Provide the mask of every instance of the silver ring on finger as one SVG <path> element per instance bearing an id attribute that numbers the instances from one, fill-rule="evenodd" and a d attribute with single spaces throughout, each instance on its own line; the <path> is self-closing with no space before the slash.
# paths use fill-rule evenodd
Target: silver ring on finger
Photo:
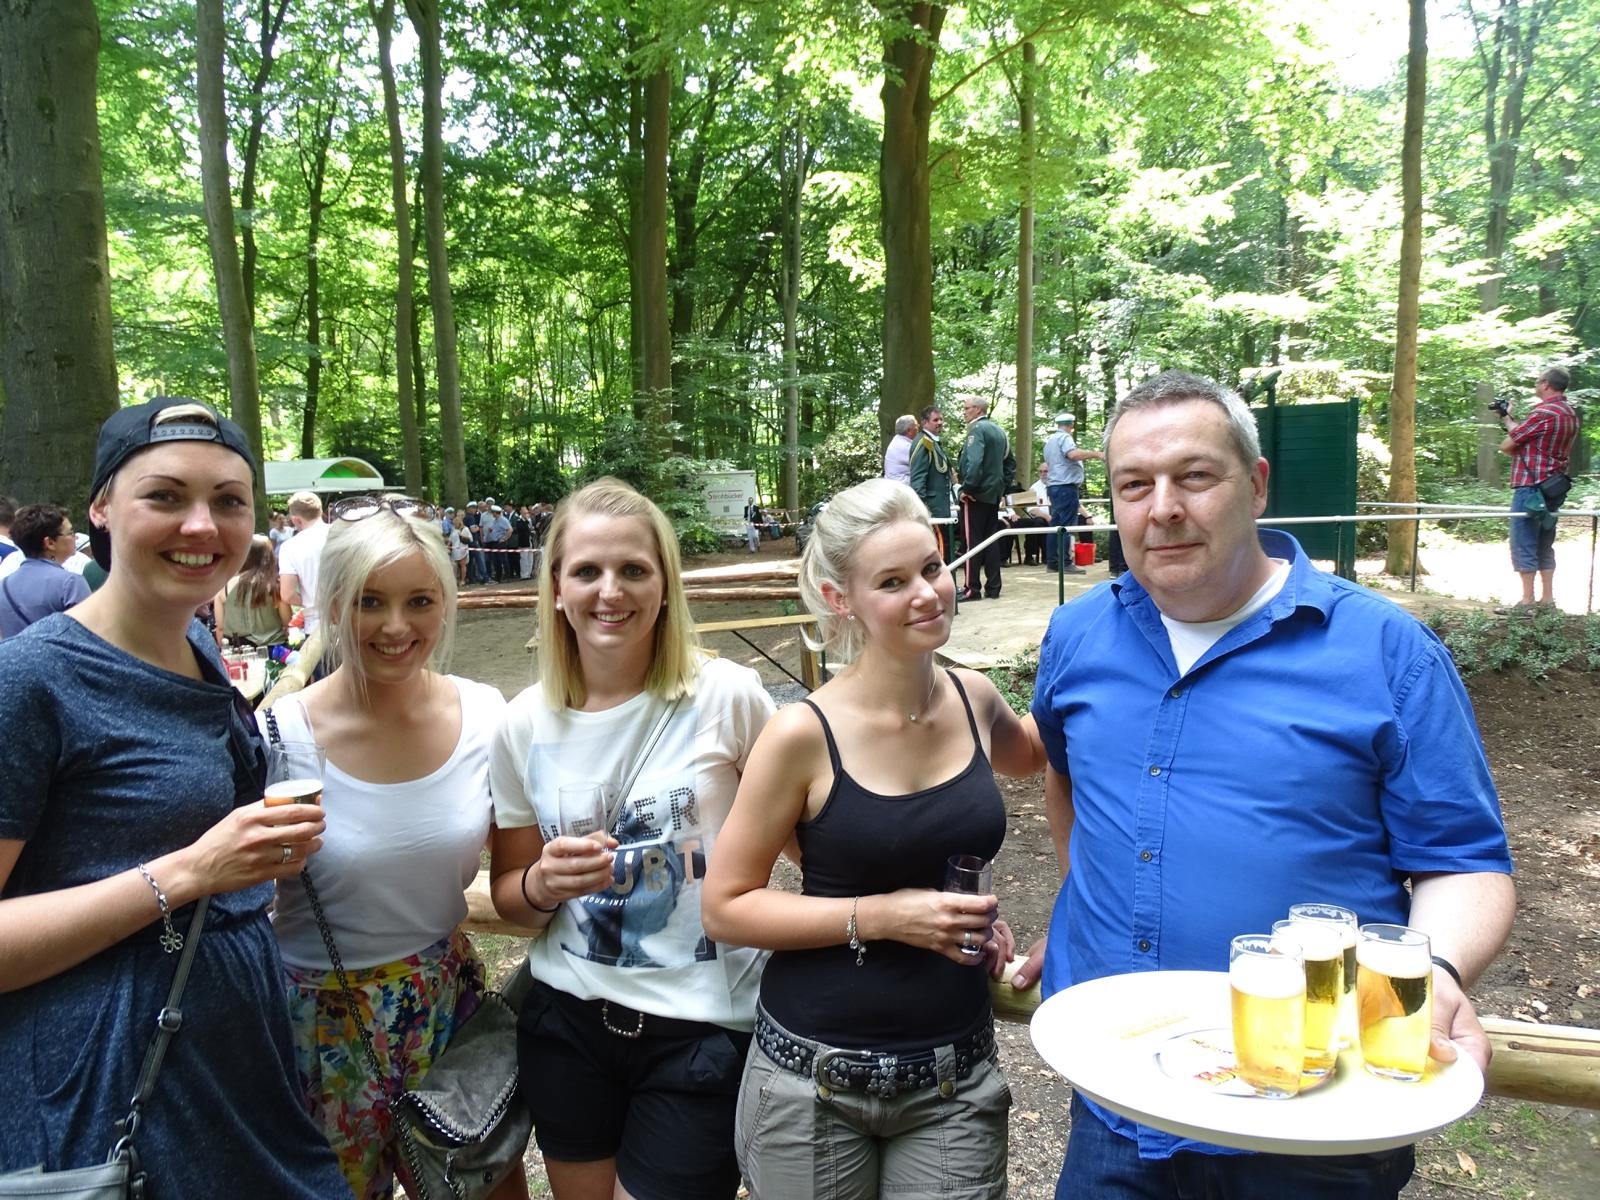
<path id="1" fill-rule="evenodd" d="M 293 847 L 288 844 L 283 844 L 281 848 L 282 850 L 281 864 L 287 864 L 292 861 L 294 856 Z"/>
<path id="2" fill-rule="evenodd" d="M 962 945 L 963 949 L 970 949 L 973 944 L 972 931 L 968 930 L 963 932 Z"/>

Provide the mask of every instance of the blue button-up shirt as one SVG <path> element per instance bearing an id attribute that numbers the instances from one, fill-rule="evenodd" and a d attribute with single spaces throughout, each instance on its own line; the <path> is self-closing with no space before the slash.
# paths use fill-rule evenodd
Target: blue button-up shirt
<path id="1" fill-rule="evenodd" d="M 1447 651 L 1430 630 L 1388 600 L 1312 566 L 1291 536 L 1262 530 L 1265 552 L 1292 564 L 1284 587 L 1263 609 L 1231 629 L 1181 676 L 1155 603 L 1131 573 L 1056 610 L 1042 646 L 1033 710 L 1051 765 L 1071 779 L 1074 815 L 1068 874 L 1054 909 L 1043 977 L 1044 995 L 1085 980 L 1138 970 L 1226 970 L 1231 937 L 1266 930 L 1296 902 L 1320 900 L 1352 908 L 1362 922 L 1405 923 L 1410 903 L 1404 883 L 1414 873 L 1511 872 L 1511 862 L 1497 797 L 1468 698 Z M 1138 1140 L 1142 1157 L 1162 1159 L 1183 1148 L 1225 1152 L 1137 1125 L 1095 1106 L 1110 1127 Z"/>

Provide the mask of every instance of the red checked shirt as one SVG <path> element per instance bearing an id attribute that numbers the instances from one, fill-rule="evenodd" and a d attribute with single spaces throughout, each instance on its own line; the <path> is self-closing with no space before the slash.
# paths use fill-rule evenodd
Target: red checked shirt
<path id="1" fill-rule="evenodd" d="M 1569 463 L 1569 451 L 1578 431 L 1578 417 L 1564 395 L 1557 393 L 1551 395 L 1533 409 L 1526 418 L 1511 431 L 1509 435 L 1513 447 L 1512 487 L 1534 486 L 1555 473 L 1566 473 Z"/>

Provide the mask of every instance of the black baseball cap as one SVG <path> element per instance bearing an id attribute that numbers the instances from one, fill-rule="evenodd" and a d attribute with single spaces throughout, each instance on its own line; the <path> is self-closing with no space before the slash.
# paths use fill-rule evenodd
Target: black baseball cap
<path id="1" fill-rule="evenodd" d="M 98 438 L 90 494 L 91 501 L 99 497 L 115 474 L 129 458 L 148 447 L 176 441 L 207 441 L 216 443 L 240 455 L 250 467 L 253 482 L 258 469 L 242 428 L 210 406 L 186 397 L 158 397 L 140 404 L 121 408 L 103 423 Z M 90 522 L 90 540 L 94 558 L 104 570 L 111 569 L 111 546 L 108 532 Z"/>

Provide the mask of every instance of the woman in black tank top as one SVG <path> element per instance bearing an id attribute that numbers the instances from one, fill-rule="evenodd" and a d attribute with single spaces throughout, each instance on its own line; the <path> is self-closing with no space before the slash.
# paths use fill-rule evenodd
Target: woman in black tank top
<path id="1" fill-rule="evenodd" d="M 1043 768 L 1044 754 L 1031 718 L 1020 721 L 981 674 L 937 669 L 933 657 L 949 636 L 955 591 L 921 500 L 903 484 L 876 479 L 840 493 L 820 516 L 802 561 L 801 590 L 828 650 L 851 664 L 809 700 L 777 714 L 752 753 L 706 878 L 701 915 L 711 938 L 775 951 L 763 976 L 756 1037 L 741 1089 L 738 1128 L 740 1162 L 757 1200 L 799 1196 L 871 1197 L 891 1193 L 987 1197 L 1005 1194 L 1007 1088 L 997 1066 L 987 984 L 1013 955 L 1014 943 L 993 897 L 943 892 L 950 856 L 994 857 L 1004 838 L 1006 815 L 993 772 L 1025 777 Z M 785 849 L 802 864 L 800 895 L 767 886 L 775 860 Z"/>

